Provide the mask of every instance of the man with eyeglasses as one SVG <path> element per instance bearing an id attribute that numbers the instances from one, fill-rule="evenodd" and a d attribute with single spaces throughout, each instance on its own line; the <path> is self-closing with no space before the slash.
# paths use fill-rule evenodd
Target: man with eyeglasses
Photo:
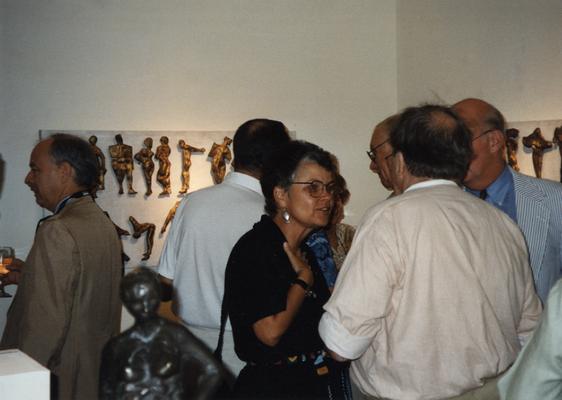
<path id="1" fill-rule="evenodd" d="M 469 192 L 481 198 L 505 212 L 521 228 L 527 244 L 537 292 L 542 301 L 545 302 L 551 288 L 562 275 L 562 185 L 556 182 L 538 179 L 518 173 L 506 164 L 506 141 L 504 117 L 494 106 L 480 99 L 469 98 L 454 104 L 453 109 L 465 123 L 471 132 L 474 155 L 463 183 Z"/>
<path id="2" fill-rule="evenodd" d="M 369 169 L 378 175 L 382 185 L 388 190 L 392 191 L 392 188 L 390 180 L 390 172 L 388 162 L 388 157 L 392 152 L 392 147 L 389 141 L 389 137 L 390 131 L 394 128 L 399 117 L 398 113 L 387 118 L 378 124 L 376 126 L 372 134 L 370 145 L 370 149 L 366 152 L 371 161 Z"/>
<path id="3" fill-rule="evenodd" d="M 319 325 L 320 336 L 335 358 L 352 360 L 351 377 L 364 394 L 372 398 L 397 399 L 498 399 L 496 380 L 514 361 L 524 340 L 531 334 L 541 313 L 540 301 L 535 292 L 524 239 L 517 225 L 504 213 L 463 191 L 460 185 L 471 159 L 470 132 L 448 107 L 427 105 L 405 109 L 390 137 L 394 154 L 389 158 L 392 186 L 397 195 L 369 209 L 359 226 L 351 249 L 340 271 L 333 294 L 324 307 L 326 311 Z"/>

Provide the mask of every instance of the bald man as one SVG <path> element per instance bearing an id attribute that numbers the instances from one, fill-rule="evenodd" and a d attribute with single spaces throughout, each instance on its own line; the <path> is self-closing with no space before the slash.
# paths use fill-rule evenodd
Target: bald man
<path id="1" fill-rule="evenodd" d="M 538 179 L 518 173 L 508 166 L 505 158 L 506 138 L 504 117 L 494 106 L 480 99 L 468 98 L 457 103 L 452 107 L 468 127 L 472 135 L 472 144 L 474 155 L 463 183 L 468 191 L 500 209 L 510 216 L 521 228 L 527 243 L 537 292 L 544 303 L 551 288 L 562 275 L 562 185 L 556 182 Z"/>
<path id="2" fill-rule="evenodd" d="M 370 145 L 370 149 L 367 153 L 371 161 L 369 169 L 377 174 L 382 184 L 388 191 L 393 191 L 390 179 L 390 171 L 388 163 L 388 158 L 392 153 L 392 147 L 389 140 L 390 132 L 395 126 L 399 118 L 399 113 L 386 118 L 386 119 L 376 125 L 372 134 Z"/>

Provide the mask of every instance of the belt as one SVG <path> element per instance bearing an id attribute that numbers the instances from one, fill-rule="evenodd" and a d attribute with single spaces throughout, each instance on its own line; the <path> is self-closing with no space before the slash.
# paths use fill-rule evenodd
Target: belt
<path id="1" fill-rule="evenodd" d="M 312 363 L 314 366 L 318 375 L 324 375 L 328 373 L 328 368 L 326 364 L 326 358 L 330 358 L 329 357 L 325 350 L 319 350 L 314 352 L 304 353 L 284 357 L 276 361 L 264 363 L 248 362 L 246 363 L 250 366 L 291 366 L 300 365 L 308 363 Z"/>

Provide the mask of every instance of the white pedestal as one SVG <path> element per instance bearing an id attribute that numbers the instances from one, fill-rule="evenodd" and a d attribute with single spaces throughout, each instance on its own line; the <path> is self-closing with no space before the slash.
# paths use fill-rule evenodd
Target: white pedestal
<path id="1" fill-rule="evenodd" d="M 16 349 L 0 351 L 0 396 L 4 399 L 33 400 L 49 400 L 50 396 L 50 371 L 31 358 L 21 351 Z"/>

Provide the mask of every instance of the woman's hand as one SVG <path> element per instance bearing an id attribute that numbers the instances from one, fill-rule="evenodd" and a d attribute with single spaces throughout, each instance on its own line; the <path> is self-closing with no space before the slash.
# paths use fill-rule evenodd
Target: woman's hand
<path id="1" fill-rule="evenodd" d="M 287 242 L 284 242 L 283 246 L 284 250 L 287 255 L 292 266 L 297 275 L 298 278 L 303 280 L 310 286 L 312 286 L 314 279 L 313 273 L 310 267 L 306 261 L 304 254 L 301 250 L 293 251 L 289 246 Z"/>

